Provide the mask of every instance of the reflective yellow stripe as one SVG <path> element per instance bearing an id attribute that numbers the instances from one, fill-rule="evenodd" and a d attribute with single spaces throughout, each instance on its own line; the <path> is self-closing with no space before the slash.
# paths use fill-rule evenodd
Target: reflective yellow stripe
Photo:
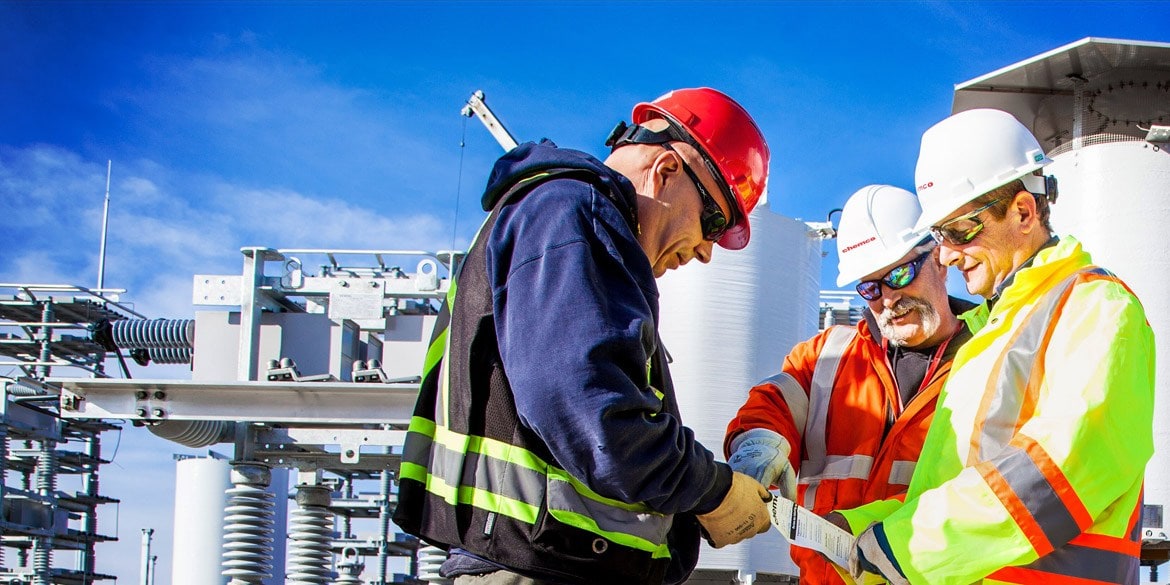
<path id="1" fill-rule="evenodd" d="M 426 486 L 427 491 L 444 499 L 448 504 L 456 505 L 456 503 L 465 504 L 510 517 L 528 524 L 535 524 L 539 514 L 539 507 L 514 499 L 471 486 L 451 486 L 441 477 L 428 473 L 424 467 L 411 463 L 403 462 L 399 472 L 401 477 L 418 481 Z"/>
<path id="2" fill-rule="evenodd" d="M 428 347 L 425 357 L 423 370 L 424 374 L 429 374 L 432 369 L 439 365 L 446 352 L 450 318 L 453 307 L 457 285 L 454 279 L 451 283 L 445 302 L 448 313 L 448 325 L 441 330 L 439 334 L 431 343 Z"/>
<path id="3" fill-rule="evenodd" d="M 665 399 L 665 394 L 655 387 L 651 386 L 650 389 L 658 400 L 661 401 Z M 654 416 L 656 416 L 660 413 L 654 413 Z"/>
<path id="4" fill-rule="evenodd" d="M 653 511 L 643 504 L 637 503 L 628 503 L 605 497 L 595 493 L 587 486 L 563 470 L 552 466 L 548 466 L 548 474 L 551 479 L 569 483 L 578 493 L 592 500 L 608 506 L 614 507 L 637 513 L 648 514 L 659 516 L 664 516 L 663 514 Z"/>
<path id="5" fill-rule="evenodd" d="M 471 436 L 455 432 L 445 427 L 434 427 L 433 435 L 434 441 L 455 452 L 473 452 L 489 456 L 539 472 L 545 473 L 550 469 L 547 464 L 528 450 L 501 441 L 480 436 Z"/>
<path id="6" fill-rule="evenodd" d="M 449 382 L 450 374 L 448 369 L 442 367 L 443 361 L 448 357 L 450 348 L 450 321 L 453 317 L 454 304 L 457 288 L 457 280 L 452 278 L 446 298 L 444 302 L 447 313 L 447 322 L 435 337 L 428 349 L 424 361 L 424 377 L 438 375 L 439 399 L 436 406 L 435 419 L 445 424 L 449 405 Z"/>
<path id="7" fill-rule="evenodd" d="M 669 547 L 665 543 L 658 545 L 647 540 L 623 533 L 608 531 L 600 528 L 592 518 L 581 514 L 564 510 L 549 509 L 550 514 L 560 522 L 604 537 L 614 542 L 630 548 L 651 552 L 653 558 L 670 558 Z"/>
<path id="8" fill-rule="evenodd" d="M 423 372 L 428 373 L 439 364 L 445 353 L 446 345 L 449 332 L 449 328 L 444 328 L 430 345 L 425 356 Z"/>
<path id="9" fill-rule="evenodd" d="M 546 474 L 552 479 L 567 482 L 581 495 L 602 504 L 637 513 L 663 516 L 641 503 L 628 503 L 605 497 L 597 493 L 562 469 L 549 465 L 529 450 L 497 440 L 485 437 L 464 435 L 443 427 L 433 427 L 433 434 L 435 441 L 453 451 L 478 453 Z"/>
<path id="10" fill-rule="evenodd" d="M 532 524 L 538 516 L 542 499 L 551 516 L 562 523 L 602 536 L 617 544 L 651 553 L 654 558 L 669 557 L 666 539 L 673 517 L 652 510 L 643 503 L 626 503 L 600 495 L 562 469 L 549 465 L 531 451 L 496 439 L 460 434 L 422 417 L 413 417 L 410 428 L 411 437 L 403 454 L 400 477 L 420 482 L 430 492 L 452 505 L 467 504 Z M 452 482 L 464 482 L 453 487 Z"/>
<path id="11" fill-rule="evenodd" d="M 411 479 L 426 484 L 427 475 L 428 475 L 426 467 L 409 461 L 402 461 L 400 465 L 399 476 L 400 479 Z"/>

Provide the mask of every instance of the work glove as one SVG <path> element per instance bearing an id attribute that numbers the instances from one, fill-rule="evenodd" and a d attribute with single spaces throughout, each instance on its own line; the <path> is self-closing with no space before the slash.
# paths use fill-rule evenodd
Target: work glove
<path id="1" fill-rule="evenodd" d="M 695 515 L 705 531 L 708 542 L 715 548 L 737 543 L 750 537 L 768 531 L 771 525 L 768 510 L 765 503 L 771 500 L 771 496 L 766 487 L 742 473 L 733 473 L 731 487 L 717 508 L 706 514 Z"/>
<path id="2" fill-rule="evenodd" d="M 764 428 L 753 428 L 736 436 L 731 445 L 732 455 L 727 462 L 733 470 L 750 476 L 765 486 L 776 486 L 783 497 L 795 501 L 797 482 L 796 475 L 789 460 L 791 449 L 789 442 L 780 434 Z"/>
<path id="3" fill-rule="evenodd" d="M 893 585 L 909 585 L 909 581 L 904 576 L 896 559 L 891 551 L 881 523 L 873 523 L 854 542 L 849 558 L 848 569 L 852 577 L 859 583 L 865 582 L 864 577 L 866 573 L 877 575 L 883 577 Z"/>

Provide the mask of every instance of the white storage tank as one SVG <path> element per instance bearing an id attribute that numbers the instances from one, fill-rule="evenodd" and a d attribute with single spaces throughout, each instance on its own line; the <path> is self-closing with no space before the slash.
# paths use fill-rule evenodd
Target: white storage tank
<path id="1" fill-rule="evenodd" d="M 225 490 L 231 486 L 229 478 L 230 466 L 227 460 L 210 457 L 179 458 L 176 463 L 172 576 L 171 581 L 172 585 L 208 585 L 227 582 L 227 578 L 221 575 L 222 547 L 225 507 L 227 500 Z"/>
<path id="2" fill-rule="evenodd" d="M 716 453 L 722 461 L 722 441 L 726 426 L 746 399 L 749 388 L 780 370 L 785 356 L 794 344 L 817 334 L 822 241 L 818 234 L 805 223 L 773 213 L 764 202 L 751 213 L 752 238 L 744 250 L 730 251 L 717 247 L 709 265 L 694 262 L 659 279 L 661 301 L 660 334 L 672 361 L 670 368 L 685 424 L 694 430 L 700 442 Z M 744 577 L 759 572 L 794 575 L 797 569 L 788 556 L 786 541 L 774 530 L 740 544 L 716 550 L 704 544 L 698 568 L 739 570 Z"/>
<path id="3" fill-rule="evenodd" d="M 202 585 L 227 584 L 230 580 L 222 575 L 225 521 L 225 511 L 228 501 L 227 490 L 232 487 L 230 462 L 221 457 L 191 457 L 177 456 L 176 469 L 173 535 L 172 585 Z M 273 575 L 263 581 L 264 585 L 276 585 L 284 583 L 285 565 L 285 529 L 287 522 L 289 469 L 273 467 L 268 492 L 273 494 L 272 518 L 275 529 L 272 550 Z"/>
<path id="4" fill-rule="evenodd" d="M 1166 515 L 1170 510 L 1170 241 L 1165 234 L 1170 223 L 1170 75 L 1170 44 L 1087 38 L 956 86 L 954 112 L 989 106 L 1010 112 L 1033 131 L 1054 163 L 1044 169 L 1058 179 L 1059 197 L 1052 209 L 1052 225 L 1057 234 L 1070 234 L 1081 241 L 1096 263 L 1116 272 L 1141 299 L 1156 337 L 1157 357 L 1154 427 L 1155 453 L 1146 471 L 1143 523 L 1143 562 L 1156 566 L 1170 556 L 1170 519 Z"/>

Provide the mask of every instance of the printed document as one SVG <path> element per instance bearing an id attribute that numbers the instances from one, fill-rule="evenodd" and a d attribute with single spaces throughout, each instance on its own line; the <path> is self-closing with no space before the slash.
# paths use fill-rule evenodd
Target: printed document
<path id="1" fill-rule="evenodd" d="M 834 525 L 825 519 L 787 499 L 773 493 L 773 498 L 769 504 L 772 523 L 790 543 L 822 553 L 831 561 L 840 567 L 847 568 L 849 555 L 854 538 L 852 534 Z"/>

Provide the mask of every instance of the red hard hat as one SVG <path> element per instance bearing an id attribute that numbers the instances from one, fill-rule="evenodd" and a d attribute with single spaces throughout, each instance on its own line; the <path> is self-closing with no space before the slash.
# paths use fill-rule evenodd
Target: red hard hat
<path id="1" fill-rule="evenodd" d="M 632 118 L 633 124 L 641 124 L 653 118 L 664 118 L 685 129 L 700 147 L 701 154 L 718 169 L 722 179 L 732 194 L 740 216 L 740 220 L 717 241 L 724 248 L 736 250 L 746 246 L 750 238 L 748 216 L 766 192 L 770 152 L 762 133 L 747 111 L 730 97 L 714 89 L 704 87 L 674 90 L 651 102 L 638 104 L 633 108 Z"/>

